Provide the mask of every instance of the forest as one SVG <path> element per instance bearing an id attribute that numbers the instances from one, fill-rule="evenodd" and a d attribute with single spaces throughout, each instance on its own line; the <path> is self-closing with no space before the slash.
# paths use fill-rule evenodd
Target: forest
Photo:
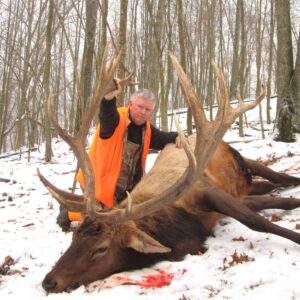
<path id="1" fill-rule="evenodd" d="M 188 107 L 167 53 L 174 53 L 191 80 L 196 91 L 211 117 L 213 105 L 217 105 L 217 88 L 211 63 L 212 59 L 223 70 L 231 99 L 235 99 L 237 95 L 243 99 L 254 98 L 259 94 L 262 84 L 266 87 L 267 106 L 260 109 L 260 118 L 270 123 L 274 122 L 277 141 L 293 142 L 295 132 L 299 131 L 300 114 L 298 108 L 300 101 L 300 0 L 253 1 L 235 0 L 213 0 L 122 0 L 118 1 L 98 0 L 76 0 L 8 1 L 0 0 L 0 152 L 29 150 L 46 141 L 45 160 L 50 161 L 53 154 L 51 140 L 56 134 L 49 121 L 46 105 L 49 92 L 54 94 L 54 112 L 62 127 L 72 134 L 77 133 L 83 112 L 89 107 L 98 73 L 98 67 L 106 46 L 110 53 L 123 52 L 115 77 L 123 78 L 133 71 L 133 81 L 140 84 L 127 88 L 118 99 L 118 105 L 124 105 L 134 89 L 143 87 L 151 89 L 159 100 L 152 121 L 162 130 L 169 130 L 168 115 L 172 110 Z M 270 102 L 277 96 L 276 119 L 272 120 L 270 114 Z M 239 120 L 239 135 L 243 136 L 247 118 L 242 116 Z M 193 126 L 188 108 L 187 129 L 190 134 Z M 261 124 L 262 139 L 265 131 Z M 97 112 L 93 122 L 97 122 Z"/>

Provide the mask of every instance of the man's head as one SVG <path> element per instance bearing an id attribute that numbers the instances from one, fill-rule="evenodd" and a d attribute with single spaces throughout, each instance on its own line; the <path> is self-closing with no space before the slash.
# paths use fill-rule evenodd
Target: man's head
<path id="1" fill-rule="evenodd" d="M 128 103 L 129 111 L 132 121 L 137 125 L 141 125 L 148 121 L 151 115 L 154 110 L 156 100 L 154 95 L 150 90 L 146 89 L 141 89 L 133 94 L 131 98 Z"/>

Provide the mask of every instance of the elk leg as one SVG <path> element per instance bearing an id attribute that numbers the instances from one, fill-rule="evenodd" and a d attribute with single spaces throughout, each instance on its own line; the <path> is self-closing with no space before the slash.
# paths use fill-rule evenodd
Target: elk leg
<path id="1" fill-rule="evenodd" d="M 241 197 L 242 204 L 243 203 L 249 208 L 254 211 L 259 211 L 265 209 L 276 209 L 291 210 L 300 207 L 300 199 L 295 198 L 267 196 L 246 196 L 242 198 Z"/>
<path id="2" fill-rule="evenodd" d="M 250 186 L 249 189 L 249 195 L 260 195 L 267 194 L 274 190 L 276 188 L 282 187 L 282 185 L 277 183 L 275 183 L 268 181 L 253 181 Z"/>
<path id="3" fill-rule="evenodd" d="M 258 214 L 257 214 L 243 203 L 239 201 L 230 195 L 219 189 L 216 188 L 204 189 L 203 200 L 209 209 L 231 217 L 237 220 L 243 224 L 251 229 L 256 231 L 261 232 L 271 233 L 288 239 L 300 244 L 300 234 L 280 226 L 274 224 Z"/>
<path id="4" fill-rule="evenodd" d="M 260 176 L 271 181 L 271 182 L 279 184 L 282 186 L 300 185 L 300 178 L 286 174 L 274 171 L 266 166 L 262 163 L 252 159 L 244 158 L 247 168 L 249 168 L 254 176 Z"/>

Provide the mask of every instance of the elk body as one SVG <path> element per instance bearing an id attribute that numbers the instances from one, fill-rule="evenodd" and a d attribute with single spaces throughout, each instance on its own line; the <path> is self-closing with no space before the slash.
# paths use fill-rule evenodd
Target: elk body
<path id="1" fill-rule="evenodd" d="M 60 204 L 71 210 L 84 212 L 86 216 L 80 226 L 74 233 L 71 245 L 44 279 L 43 286 L 47 292 L 61 292 L 108 276 L 119 271 L 135 269 L 149 266 L 161 260 L 180 260 L 188 253 L 194 254 L 205 250 L 204 243 L 206 239 L 213 231 L 215 225 L 224 215 L 232 217 L 254 230 L 276 234 L 300 244 L 300 234 L 273 224 L 254 212 L 267 208 L 293 209 L 300 206 L 300 199 L 249 195 L 266 193 L 279 186 L 300 185 L 300 178 L 274 172 L 260 163 L 242 157 L 238 152 L 222 141 L 222 137 L 230 125 L 239 114 L 253 107 L 262 99 L 263 95 L 249 105 L 240 103 L 239 107 L 234 109 L 229 106 L 228 98 L 222 75 L 217 68 L 217 76 L 219 80 L 220 96 L 219 110 L 213 123 L 205 120 L 203 111 L 189 81 L 174 57 L 171 56 L 183 88 L 192 109 L 197 131 L 195 136 L 191 137 L 192 145 L 184 145 L 184 150 L 178 149 L 173 145 L 168 145 L 162 150 L 153 167 L 135 188 L 128 199 L 112 210 L 101 209 L 97 201 L 93 199 L 93 185 L 87 186 L 83 196 L 76 196 L 60 190 L 51 184 L 39 173 L 40 179 Z M 86 156 L 77 155 L 86 180 L 92 172 Z M 80 143 L 74 142 L 63 132 L 62 136 L 75 149 L 74 153 L 82 153 L 77 148 Z M 268 179 L 258 182 L 252 180 L 251 173 Z"/>

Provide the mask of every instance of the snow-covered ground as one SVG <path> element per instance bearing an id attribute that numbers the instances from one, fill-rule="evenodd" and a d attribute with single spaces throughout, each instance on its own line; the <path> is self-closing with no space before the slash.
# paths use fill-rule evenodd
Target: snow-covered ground
<path id="1" fill-rule="evenodd" d="M 51 197 L 36 175 L 36 168 L 39 167 L 49 180 L 61 188 L 68 189 L 72 184 L 76 162 L 68 146 L 59 140 L 53 142 L 54 161 L 46 164 L 43 159 L 44 150 L 42 145 L 37 151 L 31 153 L 29 162 L 26 153 L 0 158 L 0 178 L 8 178 L 10 182 L 0 182 L 0 265 L 3 264 L 5 275 L 0 275 L 0 299 L 111 299 L 170 299 L 175 300 L 194 299 L 300 299 L 299 275 L 300 271 L 300 246 L 277 236 L 252 231 L 231 218 L 226 218 L 216 227 L 215 236 L 208 239 L 207 244 L 209 249 L 206 253 L 197 255 L 187 255 L 182 262 L 161 262 L 151 268 L 128 273 L 118 274 L 101 282 L 96 282 L 87 288 L 83 286 L 71 293 L 53 294 L 47 295 L 41 285 L 43 278 L 71 242 L 72 233 L 63 233 L 57 225 L 58 204 Z M 272 125 L 266 126 L 266 139 L 262 141 L 257 118 L 257 110 L 247 113 L 248 126 L 245 130 L 246 137 L 239 138 L 235 124 L 224 138 L 245 156 L 270 162 L 273 169 L 286 172 L 300 177 L 300 138 L 298 134 L 296 143 L 287 144 L 276 142 L 271 139 Z M 277 224 L 300 232 L 300 209 L 291 211 L 271 210 L 262 212 L 266 217 L 276 219 Z M 300 197 L 300 186 L 279 191 L 282 195 Z M 151 155 L 148 160 L 148 168 L 153 162 L 156 155 Z M 125 281 L 136 284 L 125 285 Z M 164 287 L 154 287 L 160 284 Z"/>

